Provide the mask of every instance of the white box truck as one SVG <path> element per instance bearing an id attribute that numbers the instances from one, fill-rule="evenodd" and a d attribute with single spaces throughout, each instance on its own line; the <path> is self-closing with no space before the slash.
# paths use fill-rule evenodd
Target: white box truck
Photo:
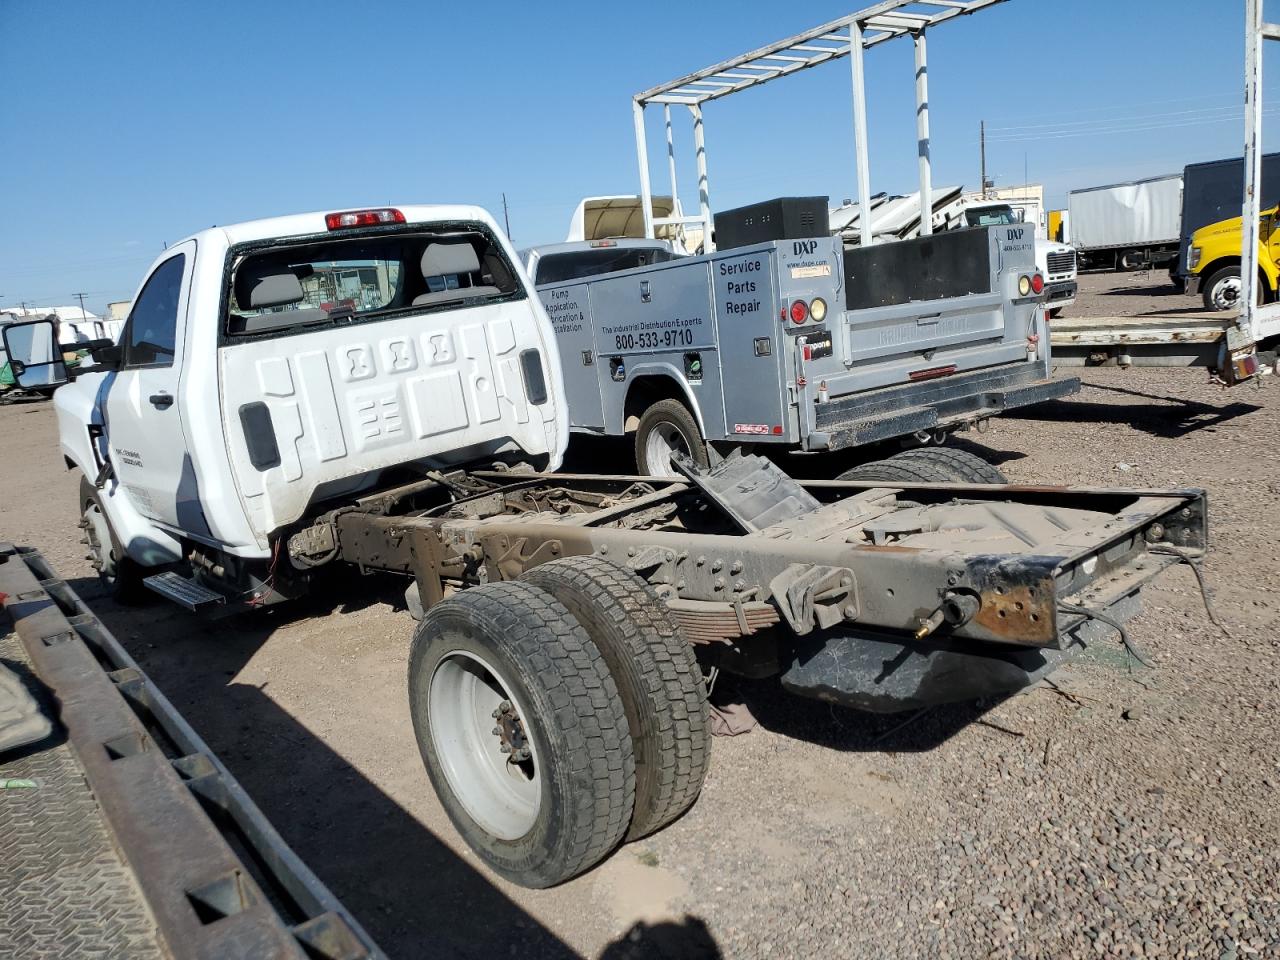
<path id="1" fill-rule="evenodd" d="M 1078 250 L 1082 269 L 1125 270 L 1173 266 L 1176 261 L 1180 242 L 1183 178 L 1180 173 L 1143 180 L 1071 191 L 1068 202 L 1070 235 L 1064 238 Z"/>

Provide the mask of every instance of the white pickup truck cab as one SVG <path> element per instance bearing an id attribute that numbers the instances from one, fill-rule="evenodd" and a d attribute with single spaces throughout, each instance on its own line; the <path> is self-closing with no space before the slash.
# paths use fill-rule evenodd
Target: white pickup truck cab
<path id="1" fill-rule="evenodd" d="M 107 351 L 104 364 L 55 393 L 61 449 L 68 466 L 83 472 L 82 523 L 104 580 L 115 591 L 129 590 L 150 568 L 185 560 L 224 591 L 247 591 L 261 604 L 279 598 L 281 579 L 271 577 L 281 535 L 321 505 L 396 479 L 462 463 L 558 466 L 569 435 L 554 333 L 507 240 L 485 210 L 469 206 L 406 206 L 271 218 L 205 230 L 169 247 L 151 268 L 137 292 L 118 347 Z"/>
<path id="2" fill-rule="evenodd" d="M 1037 236 L 1035 240 L 1035 259 L 1037 267 L 1045 278 L 1045 308 L 1050 317 L 1056 317 L 1075 302 L 1078 286 L 1077 276 L 1078 270 L 1076 250 L 1070 245 Z M 956 226 L 977 227 L 1021 223 L 1023 211 L 1014 208 L 1005 201 L 991 201 L 980 203 L 968 203 L 962 209 L 963 221 Z"/>

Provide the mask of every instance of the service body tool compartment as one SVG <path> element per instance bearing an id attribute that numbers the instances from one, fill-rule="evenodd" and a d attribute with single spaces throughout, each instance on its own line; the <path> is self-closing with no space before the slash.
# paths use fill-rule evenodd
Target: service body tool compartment
<path id="1" fill-rule="evenodd" d="M 628 390 L 638 377 L 669 377 L 688 388 L 687 398 L 708 439 L 724 437 L 725 427 L 711 279 L 712 262 L 679 260 L 620 272 L 591 281 L 590 308 L 599 367 L 598 374 L 605 411 L 605 423 L 621 423 Z"/>
<path id="2" fill-rule="evenodd" d="M 745 253 L 735 251 L 712 262 L 716 324 L 727 436 L 740 439 L 782 438 L 791 434 L 784 363 L 787 356 L 773 273 L 774 249 L 772 245 Z"/>

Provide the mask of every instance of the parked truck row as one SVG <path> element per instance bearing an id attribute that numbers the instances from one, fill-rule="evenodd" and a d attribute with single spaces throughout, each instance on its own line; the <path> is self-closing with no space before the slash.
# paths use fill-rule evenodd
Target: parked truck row
<path id="1" fill-rule="evenodd" d="M 420 618 L 410 645 L 408 682 L 413 722 L 426 772 L 465 842 L 500 875 L 539 887 L 582 873 L 620 843 L 654 831 L 696 800 L 708 762 L 707 672 L 777 676 L 790 692 L 869 710 L 903 711 L 1029 685 L 1134 614 L 1142 585 L 1207 548 L 1204 495 L 987 484 L 934 447 L 908 451 L 869 465 L 858 479 L 799 483 L 738 443 L 709 462 L 694 447 L 666 451 L 667 476 L 558 475 L 576 403 L 560 358 L 574 362 L 514 250 L 484 210 L 472 207 L 391 207 L 304 214 L 205 230 L 170 247 L 140 285 L 119 345 L 94 345 L 96 364 L 54 393 L 60 444 L 68 468 L 81 476 L 76 509 L 102 584 L 122 602 L 150 591 L 209 617 L 249 611 L 307 593 L 325 566 L 401 577 L 408 610 Z M 1007 225 L 940 235 L 850 254 L 829 237 L 767 240 L 711 255 L 640 264 L 586 283 L 592 311 L 613 297 L 630 329 L 593 330 L 609 340 L 599 363 L 581 364 L 625 387 L 643 357 L 663 354 L 693 391 L 739 363 L 768 406 L 755 419 L 783 444 L 849 436 L 847 404 L 893 390 L 889 420 L 915 405 L 935 430 L 950 413 L 939 385 L 966 383 L 982 362 L 1035 384 L 1048 358 L 1033 339 L 1042 298 L 1028 247 Z M 951 264 L 950 276 L 899 267 L 899 286 L 865 283 L 871 255 L 922 256 Z M 51 384 L 72 378 L 56 349 L 15 364 L 17 378 Z M 13 349 L 53 337 L 52 324 L 11 325 L 3 335 Z M 355 271 L 360 295 L 332 302 L 325 271 Z"/>

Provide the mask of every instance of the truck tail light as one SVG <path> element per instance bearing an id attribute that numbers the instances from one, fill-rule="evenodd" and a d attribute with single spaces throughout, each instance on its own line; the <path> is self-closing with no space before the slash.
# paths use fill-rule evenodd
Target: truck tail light
<path id="1" fill-rule="evenodd" d="M 380 208 L 376 209 L 346 211 L 327 214 L 325 218 L 327 229 L 332 230 L 388 224 L 402 224 L 406 222 L 406 218 L 400 210 L 392 208 Z"/>
<path id="2" fill-rule="evenodd" d="M 1037 295 L 1043 292 L 1044 286 L 1044 278 L 1038 273 L 1031 277 L 1031 290 Z"/>
<path id="3" fill-rule="evenodd" d="M 1019 295 L 1024 297 L 1029 295 L 1031 290 L 1031 282 L 1029 277 L 1024 275 L 1019 278 L 1018 287 Z"/>
<path id="4" fill-rule="evenodd" d="M 810 314 L 815 322 L 822 322 L 825 318 L 827 311 L 827 306 L 825 302 L 822 298 L 815 298 L 809 305 Z"/>
<path id="5" fill-rule="evenodd" d="M 809 315 L 809 306 L 802 300 L 796 300 L 791 304 L 790 311 L 790 317 L 793 322 L 797 324 L 803 324 Z"/>

